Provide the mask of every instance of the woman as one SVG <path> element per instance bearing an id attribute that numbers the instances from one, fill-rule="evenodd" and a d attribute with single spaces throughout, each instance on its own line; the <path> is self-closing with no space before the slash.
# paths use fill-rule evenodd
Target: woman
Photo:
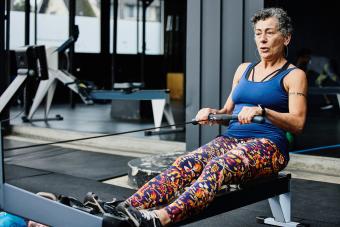
<path id="1" fill-rule="evenodd" d="M 128 199 L 118 206 L 119 210 L 127 215 L 135 226 L 165 226 L 181 220 L 205 209 L 215 197 L 222 185 L 240 183 L 253 179 L 278 173 L 287 165 L 289 159 L 285 132 L 300 133 L 303 129 L 306 117 L 306 106 L 307 84 L 305 72 L 288 63 L 285 57 L 285 51 L 290 41 L 292 29 L 291 22 L 285 11 L 278 8 L 271 8 L 258 11 L 252 18 L 255 35 L 255 40 L 260 59 L 258 63 L 244 63 L 239 66 L 234 76 L 231 94 L 222 109 L 203 108 L 197 114 L 195 118 L 203 124 L 208 124 L 207 118 L 209 114 L 238 114 L 238 121 L 231 121 L 226 133 L 194 151 L 179 158 L 165 171 L 147 183 Z M 251 123 L 252 118 L 257 115 L 265 116 L 266 122 L 262 124 Z M 159 207 L 153 211 L 147 210 L 154 207 Z M 184 193 L 179 189 L 185 188 Z"/>

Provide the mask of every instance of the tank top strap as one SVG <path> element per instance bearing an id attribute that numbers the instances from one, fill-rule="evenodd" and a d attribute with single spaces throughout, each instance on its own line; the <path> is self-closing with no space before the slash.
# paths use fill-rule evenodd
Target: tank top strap
<path id="1" fill-rule="evenodd" d="M 277 78 L 278 80 L 282 80 L 285 76 L 289 74 L 292 70 L 297 69 L 297 67 L 291 67 L 293 68 L 288 68 L 284 70 L 282 70 L 276 77 L 272 78 L 275 79 Z"/>
<path id="2" fill-rule="evenodd" d="M 243 79 L 244 77 L 244 79 L 248 80 L 250 73 L 252 70 L 260 61 L 258 62 L 253 62 L 248 65 L 242 76 Z"/>

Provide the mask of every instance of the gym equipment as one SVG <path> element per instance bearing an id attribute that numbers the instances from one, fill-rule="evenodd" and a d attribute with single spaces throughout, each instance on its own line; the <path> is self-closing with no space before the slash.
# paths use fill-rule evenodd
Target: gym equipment
<path id="1" fill-rule="evenodd" d="M 275 226 L 308 226 L 308 225 L 291 221 L 291 201 L 290 184 L 291 176 L 290 174 L 280 173 L 279 175 L 255 180 L 235 187 L 228 187 L 223 191 L 219 193 L 217 198 L 211 203 L 206 211 L 198 216 L 193 217 L 179 223 L 178 226 L 220 214 L 263 200 L 268 199 L 271 210 L 274 217 L 256 217 L 257 223 Z"/>
<path id="2" fill-rule="evenodd" d="M 309 88 L 308 89 L 308 93 L 312 95 L 336 95 L 337 97 L 338 103 L 340 108 L 340 87 L 311 87 Z"/>
<path id="3" fill-rule="evenodd" d="M 238 116 L 237 115 L 219 114 L 211 114 L 208 116 L 208 120 L 211 121 L 223 121 L 238 120 Z M 265 122 L 265 118 L 261 116 L 254 116 L 254 118 L 252 120 L 253 123 L 258 123 L 260 124 Z M 194 119 L 192 119 L 192 124 L 197 125 L 195 124 L 199 124 L 197 123 L 199 122 Z"/>
<path id="4" fill-rule="evenodd" d="M 3 138 L 2 132 L 0 130 L 0 170 L 0 209 L 13 214 L 33 220 L 53 226 L 85 226 L 83 227 L 104 226 L 115 226 L 115 223 L 119 223 L 115 216 L 110 215 L 99 217 L 48 199 L 42 197 L 9 184 L 4 181 L 4 165 L 3 148 L 2 144 Z M 29 46 L 17 51 L 18 68 L 17 69 L 18 75 L 5 91 L 0 97 L 0 113 L 8 104 L 18 90 L 24 83 L 27 78 L 32 79 L 48 80 L 48 75 L 46 66 L 45 51 L 44 46 Z M 39 211 L 32 210 L 32 203 L 35 207 L 39 207 Z M 18 201 L 20 201 L 20 205 L 18 205 Z"/>
<path id="5" fill-rule="evenodd" d="M 0 113 L 3 109 L 17 92 L 25 82 L 27 78 L 32 79 L 37 78 L 43 81 L 48 79 L 48 74 L 47 69 L 45 47 L 43 46 L 28 46 L 16 50 L 17 73 L 16 77 L 10 85 L 1 96 L 0 105 Z"/>
<path id="6" fill-rule="evenodd" d="M 24 122 L 56 120 L 64 120 L 60 115 L 56 115 L 55 118 L 48 118 L 49 113 L 58 80 L 66 86 L 79 95 L 85 104 L 93 104 L 93 100 L 151 100 L 155 127 L 160 127 L 162 122 L 163 114 L 169 124 L 174 125 L 175 123 L 174 118 L 170 104 L 170 97 L 168 89 L 152 90 L 143 90 L 143 83 L 115 83 L 112 90 L 94 90 L 80 81 L 71 74 L 64 70 L 59 69 L 58 54 L 63 52 L 71 46 L 77 40 L 79 32 L 76 25 L 74 35 L 76 36 L 72 36 L 58 48 L 47 48 L 47 61 L 43 67 L 48 68 L 49 79 L 45 81 L 40 81 L 32 106 L 27 117 L 23 117 Z M 33 119 L 33 116 L 44 98 L 46 97 L 44 116 L 44 119 Z M 161 133 L 167 133 L 183 131 L 185 128 L 176 128 L 176 126 L 172 126 L 170 130 L 166 130 L 161 132 L 158 128 L 153 131 L 146 131 L 144 135 L 153 135 Z"/>
<path id="7" fill-rule="evenodd" d="M 71 74 L 65 70 L 59 69 L 58 55 L 65 52 L 69 48 L 77 41 L 79 34 L 78 26 L 74 26 L 75 31 L 73 32 L 74 36 L 72 36 L 67 40 L 58 48 L 52 47 L 47 49 L 46 53 L 47 61 L 43 67 L 48 68 L 49 79 L 40 82 L 28 115 L 22 118 L 24 122 L 42 121 L 55 120 L 63 120 L 62 116 L 57 115 L 53 118 L 48 118 L 48 116 L 58 80 L 74 92 L 77 93 L 85 104 L 93 104 L 93 102 L 89 96 L 85 89 L 81 84 L 79 80 Z M 44 112 L 44 118 L 40 119 L 33 119 L 33 116 L 37 110 L 39 106 L 46 96 Z"/>
<path id="8" fill-rule="evenodd" d="M 171 125 L 167 125 L 158 127 L 141 129 L 122 132 L 106 134 L 102 135 L 86 137 L 75 139 L 66 140 L 54 142 L 45 143 L 41 144 L 36 144 L 25 146 L 14 147 L 5 149 L 5 151 L 30 148 L 57 144 L 63 143 L 67 143 L 77 141 L 92 139 L 106 137 L 112 136 L 121 135 L 132 133 L 139 132 L 154 130 L 176 126 L 184 126 L 188 124 L 192 124 L 195 125 L 199 122 L 194 119 L 190 120 L 192 121 Z M 235 115 L 221 114 L 211 114 L 208 116 L 208 120 L 213 121 L 221 121 L 236 120 L 239 118 Z M 263 123 L 265 120 L 265 118 L 261 116 L 255 116 L 252 120 L 253 122 L 258 123 Z"/>
<path id="9" fill-rule="evenodd" d="M 145 135 L 153 135 L 162 133 L 169 133 L 174 132 L 183 131 L 183 128 L 176 128 L 174 118 L 170 104 L 170 94 L 168 89 L 152 90 L 141 89 L 142 87 L 142 83 L 115 83 L 113 89 L 114 90 L 96 90 L 88 91 L 90 97 L 94 100 L 151 100 L 153 115 L 154 125 L 156 129 L 161 126 L 163 115 L 164 115 L 169 125 L 173 125 L 170 130 L 166 130 L 166 132 L 164 130 L 160 131 L 160 129 L 150 130 L 145 132 Z"/>

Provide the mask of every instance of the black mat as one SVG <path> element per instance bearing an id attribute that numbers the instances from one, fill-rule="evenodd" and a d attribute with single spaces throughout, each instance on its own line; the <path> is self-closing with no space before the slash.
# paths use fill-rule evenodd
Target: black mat
<path id="1" fill-rule="evenodd" d="M 5 151 L 5 162 L 8 164 L 14 164 L 20 166 L 69 175 L 101 181 L 128 174 L 128 170 L 127 162 L 134 158 L 131 157 L 107 154 L 95 152 L 91 152 L 59 147 L 53 146 L 44 146 L 42 147 L 32 148 L 19 150 Z M 5 146 L 10 147 L 23 146 L 23 144 L 27 145 L 28 143 L 23 143 L 19 141 L 14 141 L 10 142 L 5 140 Z"/>
<path id="2" fill-rule="evenodd" d="M 57 194 L 61 194 L 75 197 L 81 200 L 83 199 L 87 192 L 91 191 L 94 192 L 101 198 L 108 201 L 114 197 L 118 199 L 125 199 L 129 197 L 134 191 L 134 190 L 129 189 L 111 185 L 83 178 L 77 177 L 61 174 L 54 173 L 50 173 L 50 174 L 35 176 L 11 179 L 6 180 L 6 182 L 31 192 L 36 193 L 40 191 L 51 192 Z M 11 166 L 18 171 L 22 171 L 26 169 L 23 168 L 20 169 L 15 166 Z"/>
<path id="3" fill-rule="evenodd" d="M 5 180 L 7 181 L 11 180 L 24 178 L 27 177 L 38 176 L 42 175 L 51 174 L 51 172 L 30 168 L 14 165 L 9 164 L 5 164 L 4 166 Z"/>
<path id="4" fill-rule="evenodd" d="M 37 147 L 21 149 L 16 150 L 6 151 L 4 153 L 5 157 L 12 157 L 24 154 L 26 154 L 39 151 L 45 151 L 46 149 L 47 148 L 43 146 L 41 147 Z M 11 148 L 27 146 L 33 145 L 33 143 L 26 142 L 17 140 L 9 139 L 5 138 L 3 141 L 4 150 L 8 149 L 6 148 Z M 47 146 L 51 148 L 54 146 Z"/>

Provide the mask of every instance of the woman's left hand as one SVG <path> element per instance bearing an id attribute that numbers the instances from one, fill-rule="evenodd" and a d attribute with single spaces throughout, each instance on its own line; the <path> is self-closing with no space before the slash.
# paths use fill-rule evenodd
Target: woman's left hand
<path id="1" fill-rule="evenodd" d="M 263 114 L 262 113 L 262 109 L 260 107 L 256 106 L 244 106 L 241 110 L 238 115 L 238 120 L 240 124 L 247 124 L 251 123 L 252 120 L 254 116 Z"/>

